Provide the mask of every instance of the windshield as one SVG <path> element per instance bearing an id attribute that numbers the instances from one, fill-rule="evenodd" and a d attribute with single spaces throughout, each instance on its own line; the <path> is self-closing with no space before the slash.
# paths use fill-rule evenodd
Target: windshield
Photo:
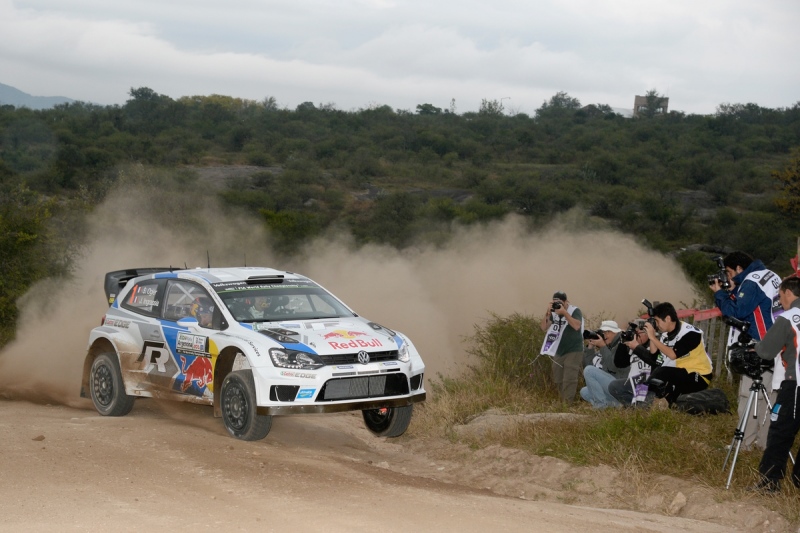
<path id="1" fill-rule="evenodd" d="M 263 322 L 299 319 L 303 320 L 345 317 L 355 316 L 352 312 L 334 297 L 319 286 L 299 285 L 286 286 L 282 285 L 263 286 L 250 286 L 231 288 L 217 291 L 226 306 L 235 319 L 240 322 Z"/>

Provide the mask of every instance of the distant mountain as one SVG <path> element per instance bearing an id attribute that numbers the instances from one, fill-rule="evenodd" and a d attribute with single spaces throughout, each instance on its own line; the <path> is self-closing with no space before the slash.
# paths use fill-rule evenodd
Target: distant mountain
<path id="1" fill-rule="evenodd" d="M 13 87 L 0 83 L 0 105 L 12 105 L 16 107 L 26 107 L 32 109 L 47 109 L 59 104 L 70 103 L 76 101 L 69 98 L 58 96 L 51 96 L 47 97 L 41 96 L 33 96 L 23 92 Z"/>

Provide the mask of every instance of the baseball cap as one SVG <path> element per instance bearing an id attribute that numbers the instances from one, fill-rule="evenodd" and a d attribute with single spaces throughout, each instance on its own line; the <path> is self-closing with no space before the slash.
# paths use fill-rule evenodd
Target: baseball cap
<path id="1" fill-rule="evenodd" d="M 553 299 L 558 299 L 563 301 L 567 301 L 567 296 L 565 292 L 561 291 L 558 291 L 553 294 Z"/>
<path id="2" fill-rule="evenodd" d="M 598 329 L 604 331 L 610 331 L 616 333 L 622 332 L 618 325 L 616 321 L 610 320 L 604 320 Z"/>

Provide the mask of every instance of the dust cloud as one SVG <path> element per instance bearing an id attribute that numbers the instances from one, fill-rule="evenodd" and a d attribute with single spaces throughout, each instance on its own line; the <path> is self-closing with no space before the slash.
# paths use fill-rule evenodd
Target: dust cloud
<path id="1" fill-rule="evenodd" d="M 602 319 L 615 319 L 622 325 L 643 311 L 641 300 L 670 301 L 678 307 L 692 304 L 696 296 L 676 261 L 643 247 L 630 237 L 611 230 L 597 230 L 597 222 L 572 212 L 531 234 L 522 218 L 510 217 L 499 223 L 459 229 L 445 246 L 422 246 L 400 251 L 389 247 L 372 245 L 356 248 L 348 235 L 332 233 L 308 243 L 301 255 L 286 260 L 271 250 L 261 221 L 227 213 L 206 196 L 164 194 L 148 186 L 118 189 L 90 215 L 88 244 L 70 281 L 49 281 L 38 284 L 20 301 L 21 313 L 16 340 L 0 351 L 0 396 L 61 403 L 74 406 L 89 406 L 88 401 L 79 398 L 80 382 L 89 329 L 99 325 L 107 307 L 103 290 L 104 273 L 114 269 L 152 266 L 205 267 L 209 259 L 212 266 L 266 266 L 303 273 L 320 283 L 363 316 L 408 335 L 423 356 L 428 377 L 458 373 L 466 360 L 464 339 L 494 313 L 502 316 L 517 312 L 541 317 L 554 291 L 566 291 L 570 301 L 582 309 L 592 328 Z"/>

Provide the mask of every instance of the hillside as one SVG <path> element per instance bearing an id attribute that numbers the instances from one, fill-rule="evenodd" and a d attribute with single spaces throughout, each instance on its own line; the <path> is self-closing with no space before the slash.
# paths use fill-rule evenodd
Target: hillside
<path id="1" fill-rule="evenodd" d="M 531 232 L 568 213 L 580 213 L 582 227 L 607 228 L 631 235 L 654 250 L 676 256 L 692 279 L 702 285 L 714 265 L 710 257 L 727 249 L 747 250 L 782 275 L 786 273 L 800 233 L 799 189 L 800 105 L 774 110 L 753 104 L 720 104 L 716 115 L 652 114 L 629 120 L 606 106 L 585 106 L 565 93 L 557 93 L 533 115 L 506 115 L 499 101 L 485 101 L 478 113 L 455 114 L 426 103 L 414 111 L 377 107 L 347 111 L 306 101 L 292 110 L 280 107 L 273 97 L 254 102 L 220 95 L 171 98 L 145 87 L 132 90 L 125 105 L 104 107 L 76 101 L 45 110 L 0 107 L 0 212 L 2 224 L 0 314 L 4 326 L 16 321 L 15 301 L 38 279 L 69 274 L 73 258 L 86 245 L 85 216 L 121 187 L 138 184 L 158 193 L 152 201 L 163 207 L 149 215 L 165 224 L 213 232 L 213 224 L 189 205 L 219 205 L 219 216 L 246 215 L 269 236 L 264 244 L 287 258 L 301 252 L 305 242 L 332 232 L 350 235 L 354 247 L 380 243 L 400 250 L 422 246 L 442 246 L 462 228 L 479 227 L 517 214 Z"/>
<path id="2" fill-rule="evenodd" d="M 33 96 L 8 85 L 0 83 L 0 105 L 11 105 L 17 107 L 24 107 L 35 110 L 48 109 L 60 104 L 70 103 L 76 101 L 72 99 L 60 96 Z"/>

